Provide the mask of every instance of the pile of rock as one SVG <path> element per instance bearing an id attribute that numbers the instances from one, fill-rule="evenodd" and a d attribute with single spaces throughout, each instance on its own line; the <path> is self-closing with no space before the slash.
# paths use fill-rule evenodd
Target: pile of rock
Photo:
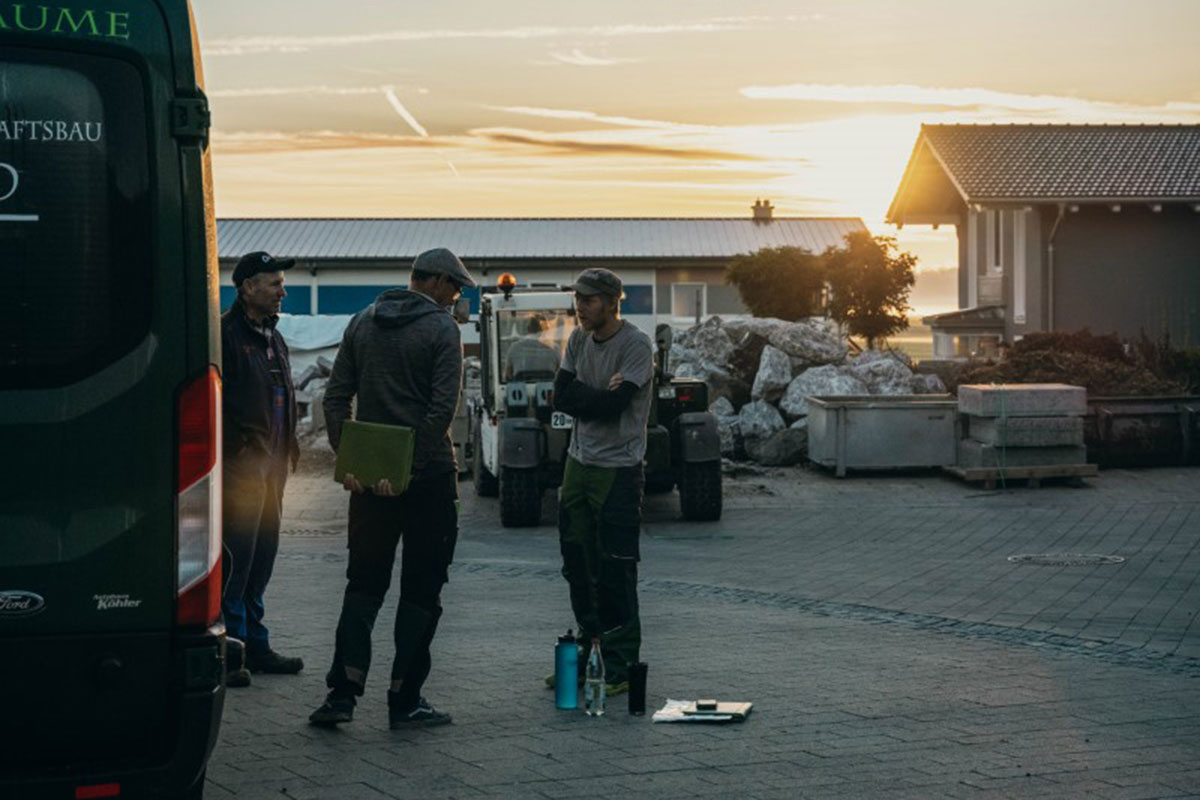
<path id="1" fill-rule="evenodd" d="M 945 392 L 945 387 L 937 376 L 914 374 L 910 363 L 899 353 L 868 351 L 852 357 L 835 324 L 820 317 L 791 322 L 770 318 L 742 318 L 726 320 L 716 316 L 677 335 L 670 351 L 669 370 L 678 376 L 703 379 L 709 387 L 711 407 L 719 422 L 723 456 L 773 465 L 797 464 L 807 453 L 807 396 L 887 395 Z"/>
<path id="2" fill-rule="evenodd" d="M 331 374 L 333 365 L 333 360 L 323 355 L 317 357 L 314 363 L 299 372 L 293 372 L 293 383 L 298 414 L 298 435 L 315 435 L 324 429 L 325 423 L 322 405 L 326 385 Z"/>

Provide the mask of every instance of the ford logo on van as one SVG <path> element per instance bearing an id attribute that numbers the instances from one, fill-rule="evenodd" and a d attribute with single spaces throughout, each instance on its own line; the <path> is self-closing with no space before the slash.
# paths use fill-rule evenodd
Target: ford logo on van
<path id="1" fill-rule="evenodd" d="M 29 616 L 41 612 L 45 606 L 45 600 L 39 595 L 35 593 L 21 590 L 0 591 L 0 616 L 6 617 Z"/>

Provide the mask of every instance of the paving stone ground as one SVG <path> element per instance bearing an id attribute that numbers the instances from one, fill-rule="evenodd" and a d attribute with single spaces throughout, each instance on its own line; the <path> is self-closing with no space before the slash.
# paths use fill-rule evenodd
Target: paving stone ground
<path id="1" fill-rule="evenodd" d="M 229 691 L 221 737 L 208 771 L 207 798 L 550 798 L 618 796 L 640 798 L 1200 798 L 1200 470 L 1105 471 L 1082 487 L 1007 488 L 992 492 L 930 473 L 836 479 L 821 471 L 795 468 L 726 480 L 726 514 L 717 523 L 682 523 L 674 494 L 647 498 L 640 594 L 649 674 L 648 704 L 700 696 L 753 700 L 756 709 L 745 724 L 725 726 L 664 725 L 628 715 L 619 696 L 602 719 L 556 710 L 540 679 L 552 669 L 554 639 L 572 623 L 559 564 L 552 497 L 548 495 L 541 528 L 501 529 L 495 500 L 478 498 L 464 481 L 460 541 L 425 695 L 455 716 L 455 725 L 423 731 L 389 732 L 384 697 L 396 587 L 375 628 L 377 661 L 353 723 L 336 732 L 311 728 L 305 717 L 321 699 L 344 582 L 346 494 L 327 477 L 325 459 L 311 453 L 287 487 L 284 539 L 266 603 L 275 649 L 304 657 L 307 667 L 299 677 L 255 676 L 252 687 Z M 1121 564 L 1031 565 L 1008 560 L 1022 554 L 1116 555 Z"/>

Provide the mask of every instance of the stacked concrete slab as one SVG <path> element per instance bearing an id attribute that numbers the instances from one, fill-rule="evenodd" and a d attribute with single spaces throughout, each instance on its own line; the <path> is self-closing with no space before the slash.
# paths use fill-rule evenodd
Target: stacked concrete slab
<path id="1" fill-rule="evenodd" d="M 958 467 L 968 469 L 993 469 L 1079 465 L 1086 464 L 1086 449 L 1084 442 L 1083 418 L 1087 410 L 1085 388 L 1061 384 L 998 384 L 994 385 L 966 385 L 958 387 L 958 409 L 964 433 L 958 444 Z"/>

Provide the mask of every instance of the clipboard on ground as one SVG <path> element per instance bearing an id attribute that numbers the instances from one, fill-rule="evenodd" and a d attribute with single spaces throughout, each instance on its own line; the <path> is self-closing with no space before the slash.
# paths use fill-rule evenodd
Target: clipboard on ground
<path id="1" fill-rule="evenodd" d="M 334 473 L 334 480 L 341 483 L 347 473 L 354 475 L 363 486 L 374 486 L 380 479 L 387 478 L 397 494 L 404 492 L 408 486 L 411 476 L 415 438 L 415 433 L 411 427 L 349 420 L 343 424 Z"/>
<path id="2" fill-rule="evenodd" d="M 691 702 L 682 709 L 684 716 L 702 719 L 710 716 L 715 721 L 743 722 L 751 712 L 754 704 L 750 702 L 718 702 L 710 706 L 706 704 L 702 706 L 696 702 Z"/>

